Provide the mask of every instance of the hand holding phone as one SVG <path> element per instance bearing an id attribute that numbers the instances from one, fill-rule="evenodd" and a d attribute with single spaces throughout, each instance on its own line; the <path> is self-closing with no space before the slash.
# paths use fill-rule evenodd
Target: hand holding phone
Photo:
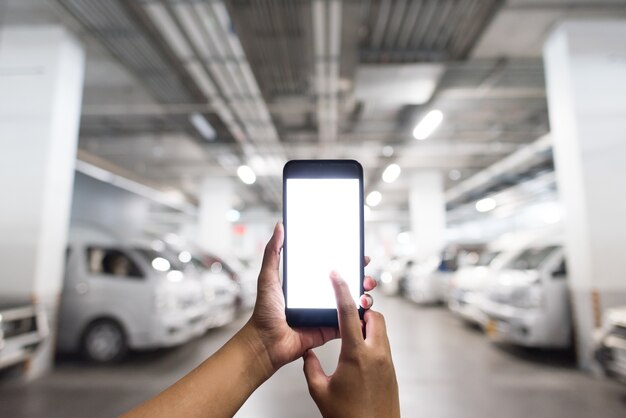
<path id="1" fill-rule="evenodd" d="M 304 356 L 304 371 L 310 393 L 324 418 L 348 418 L 375 417 L 398 418 L 400 414 L 398 387 L 383 315 L 370 309 L 364 314 L 365 338 L 363 335 L 361 322 L 347 284 L 340 276 L 334 275 L 331 279 L 335 294 L 342 340 L 341 352 L 336 370 L 330 377 L 325 374 L 317 357 L 311 350 L 307 350 Z"/>
<path id="2" fill-rule="evenodd" d="M 279 276 L 280 255 L 283 244 L 284 231 L 282 224 L 278 223 L 274 229 L 272 237 L 266 246 L 262 265 L 258 281 L 258 288 L 256 304 L 251 318 L 246 325 L 253 337 L 266 349 L 258 355 L 262 361 L 267 359 L 270 374 L 277 370 L 282 366 L 301 357 L 307 349 L 315 348 L 333 339 L 339 338 L 339 330 L 335 327 L 326 327 L 294 329 L 287 324 L 285 313 L 285 302 Z M 376 282 L 373 278 L 366 276 L 363 283 L 364 290 L 371 291 L 376 287 Z M 372 299 L 365 294 L 361 300 L 361 307 L 367 310 L 372 306 Z M 317 262 L 312 254 L 307 264 Z M 369 264 L 369 258 L 364 258 L 364 265 Z"/>

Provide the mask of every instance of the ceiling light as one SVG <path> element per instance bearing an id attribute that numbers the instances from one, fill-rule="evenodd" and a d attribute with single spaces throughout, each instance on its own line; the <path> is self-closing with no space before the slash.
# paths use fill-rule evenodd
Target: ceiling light
<path id="1" fill-rule="evenodd" d="M 452 169 L 454 170 L 450 170 L 448 174 L 449 179 L 453 181 L 457 181 L 460 180 L 461 176 L 461 172 L 457 169 Z"/>
<path id="2" fill-rule="evenodd" d="M 415 139 L 419 140 L 423 140 L 429 137 L 438 126 L 439 126 L 443 119 L 443 113 L 438 110 L 432 110 L 426 114 L 426 115 L 416 126 L 413 131 L 413 135 Z"/>
<path id="3" fill-rule="evenodd" d="M 187 263 L 191 261 L 192 257 L 189 251 L 181 251 L 178 255 L 178 257 L 179 261 L 183 263 Z"/>
<path id="4" fill-rule="evenodd" d="M 406 244 L 410 243 L 411 239 L 411 235 L 410 232 L 406 231 L 405 232 L 401 232 L 397 235 L 397 239 L 398 243 L 402 244 Z"/>
<path id="5" fill-rule="evenodd" d="M 239 211 L 235 209 L 231 209 L 227 211 L 226 215 L 226 219 L 230 222 L 236 222 L 240 219 L 240 215 L 241 216 Z"/>
<path id="6" fill-rule="evenodd" d="M 214 129 L 208 121 L 202 114 L 196 112 L 189 115 L 189 120 L 201 136 L 208 141 L 214 141 L 217 135 Z"/>
<path id="7" fill-rule="evenodd" d="M 253 170 L 249 167 L 245 165 L 241 165 L 237 170 L 237 174 L 243 183 L 250 185 L 256 182 L 256 176 Z"/>
<path id="8" fill-rule="evenodd" d="M 382 148 L 382 152 L 383 156 L 387 157 L 391 157 L 394 153 L 394 148 L 391 146 L 387 145 Z"/>
<path id="9" fill-rule="evenodd" d="M 390 164 L 384 171 L 382 175 L 382 180 L 387 183 L 393 183 L 399 176 L 401 172 L 401 169 L 399 165 L 394 163 L 395 164 Z"/>
<path id="10" fill-rule="evenodd" d="M 366 202 L 370 207 L 374 207 L 378 205 L 381 201 L 382 200 L 382 196 L 380 192 L 376 191 L 373 191 L 368 194 L 366 198 Z"/>
<path id="11" fill-rule="evenodd" d="M 547 224 L 555 224 L 560 222 L 562 217 L 561 214 L 561 210 L 557 207 L 549 207 L 543 210 L 543 221 Z"/>
<path id="12" fill-rule="evenodd" d="M 496 201 L 492 198 L 485 198 L 476 202 L 475 207 L 478 212 L 487 212 L 493 210 L 497 206 Z"/>

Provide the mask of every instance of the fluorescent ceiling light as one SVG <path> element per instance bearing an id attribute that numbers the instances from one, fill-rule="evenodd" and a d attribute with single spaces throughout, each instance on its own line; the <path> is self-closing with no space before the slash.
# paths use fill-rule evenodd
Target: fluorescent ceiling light
<path id="1" fill-rule="evenodd" d="M 390 164 L 384 171 L 382 174 L 382 180 L 387 183 L 393 183 L 399 176 L 401 172 L 401 169 L 399 165 L 394 163 L 395 164 Z"/>
<path id="2" fill-rule="evenodd" d="M 387 145 L 382 148 L 382 152 L 383 156 L 387 157 L 391 157 L 394 153 L 394 148 L 391 146 Z"/>
<path id="3" fill-rule="evenodd" d="M 231 209 L 227 211 L 226 216 L 227 221 L 232 222 L 236 222 L 239 220 L 241 215 L 239 211 L 235 209 Z"/>
<path id="4" fill-rule="evenodd" d="M 370 207 L 374 207 L 378 205 L 381 201 L 382 200 L 382 196 L 380 192 L 376 191 L 372 191 L 367 195 L 366 202 Z"/>
<path id="5" fill-rule="evenodd" d="M 243 165 L 238 168 L 237 173 L 237 174 L 243 183 L 250 185 L 256 182 L 256 176 L 253 170 L 249 167 L 245 165 Z"/>
<path id="6" fill-rule="evenodd" d="M 214 141 L 216 138 L 216 132 L 212 126 L 202 114 L 195 112 L 189 116 L 189 120 L 201 136 L 208 141 Z"/>
<path id="7" fill-rule="evenodd" d="M 443 119 L 443 113 L 438 110 L 432 110 L 426 114 L 426 115 L 416 126 L 413 131 L 413 135 L 415 139 L 419 140 L 423 140 L 429 137 L 438 126 L 439 126 Z"/>
<path id="8" fill-rule="evenodd" d="M 400 232 L 397 236 L 397 242 L 400 244 L 409 244 L 411 240 L 411 236 L 410 232 L 406 231 L 404 232 Z"/>
<path id="9" fill-rule="evenodd" d="M 485 198 L 476 202 L 475 207 L 478 212 L 487 212 L 492 210 L 496 208 L 497 205 L 495 200 L 492 198 Z"/>
<path id="10" fill-rule="evenodd" d="M 178 256 L 179 261 L 183 263 L 187 263 L 191 261 L 192 257 L 189 251 L 184 250 L 179 253 Z"/>
<path id="11" fill-rule="evenodd" d="M 457 169 L 453 169 L 449 171 L 448 176 L 450 180 L 454 181 L 458 181 L 461 177 L 462 176 L 460 171 Z"/>

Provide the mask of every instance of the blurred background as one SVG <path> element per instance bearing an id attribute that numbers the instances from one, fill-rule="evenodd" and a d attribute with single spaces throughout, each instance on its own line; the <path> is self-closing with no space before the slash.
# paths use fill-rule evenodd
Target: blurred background
<path id="1" fill-rule="evenodd" d="M 222 346 L 248 319 L 256 297 L 256 278 L 264 246 L 282 208 L 282 167 L 288 159 L 347 158 L 359 160 L 365 168 L 366 253 L 373 258 L 367 272 L 376 278 L 375 305 L 387 318 L 404 416 L 459 417 L 626 416 L 626 221 L 626 0 L 0 0 L 0 415 L 15 417 L 115 416 L 159 392 Z M 319 417 L 306 388 L 299 361 L 285 367 L 255 393 L 237 415 L 241 417 Z M 336 367 L 338 341 L 317 350 L 328 373 Z"/>

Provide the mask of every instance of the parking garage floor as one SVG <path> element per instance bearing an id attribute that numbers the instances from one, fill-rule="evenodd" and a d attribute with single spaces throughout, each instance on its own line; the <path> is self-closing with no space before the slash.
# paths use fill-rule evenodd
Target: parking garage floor
<path id="1" fill-rule="evenodd" d="M 571 355 L 500 347 L 489 344 L 479 331 L 463 325 L 441 307 L 418 307 L 406 301 L 376 295 L 376 307 L 386 315 L 399 383 L 403 417 L 526 417 L 530 416 L 563 417 L 626 417 L 626 386 L 588 376 L 574 369 Z M 60 359 L 57 368 L 52 374 L 29 385 L 4 384 L 0 389 L 0 415 L 8 417 L 110 417 L 118 414 L 165 388 L 213 352 L 232 335 L 246 319 L 242 318 L 239 322 L 211 332 L 202 338 L 179 348 L 145 353 L 136 353 L 123 363 L 112 367 L 96 367 L 71 359 Z M 301 368 L 303 363 L 297 361 L 282 369 L 253 395 L 239 412 L 238 417 L 314 417 L 320 415 L 308 394 Z M 334 342 L 317 351 L 327 371 L 332 371 L 340 344 Z"/>

